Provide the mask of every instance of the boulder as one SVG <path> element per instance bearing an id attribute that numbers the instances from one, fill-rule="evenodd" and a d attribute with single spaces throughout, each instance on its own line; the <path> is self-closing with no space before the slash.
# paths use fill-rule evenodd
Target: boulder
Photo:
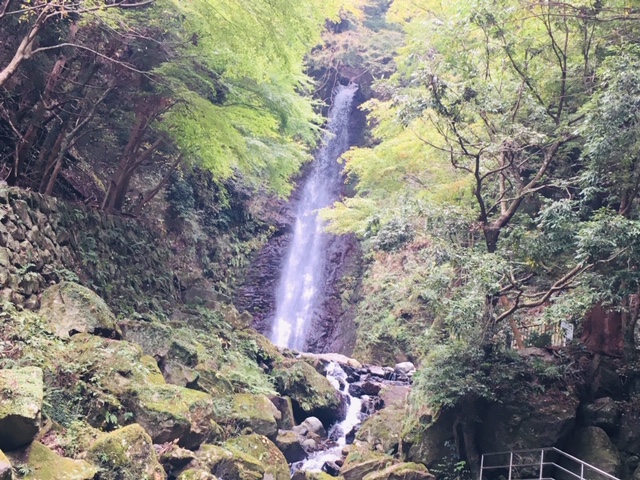
<path id="1" fill-rule="evenodd" d="M 32 444 L 24 449 L 15 451 L 8 453 L 8 457 L 13 465 L 24 465 L 29 473 L 20 478 L 28 480 L 93 480 L 99 472 L 98 468 L 83 460 L 74 460 L 67 458 L 61 457 L 44 445 L 34 440 Z"/>
<path id="2" fill-rule="evenodd" d="M 428 471 L 424 465 L 415 463 L 401 463 L 389 466 L 383 470 L 377 472 L 373 472 L 366 475 L 362 480 L 435 480 L 436 477 Z"/>
<path id="3" fill-rule="evenodd" d="M 407 429 L 403 443 L 403 450 L 407 452 L 407 460 L 411 462 L 422 463 L 429 467 L 434 465 L 450 454 L 450 449 L 446 446 L 455 440 L 453 435 L 456 416 L 455 412 L 449 411 L 442 411 L 434 416 L 427 413 L 423 415 Z M 497 451 L 488 448 L 486 451 Z"/>
<path id="4" fill-rule="evenodd" d="M 362 369 L 362 364 L 354 359 L 341 354 L 335 353 L 323 353 L 319 354 L 309 353 L 301 353 L 299 358 L 306 359 L 318 360 L 326 364 L 333 362 L 338 363 L 339 365 L 357 369 Z"/>
<path id="5" fill-rule="evenodd" d="M 40 315 L 50 324 L 53 331 L 61 338 L 66 338 L 77 333 L 87 333 L 112 338 L 121 338 L 121 331 L 117 324 L 115 316 L 103 300 L 91 290 L 81 285 L 71 282 L 62 282 L 46 289 L 43 293 L 41 299 Z"/>
<path id="6" fill-rule="evenodd" d="M 310 432 L 322 438 L 326 438 L 327 432 L 322 423 L 318 418 L 314 417 L 309 417 L 303 421 L 300 425 L 305 428 Z"/>
<path id="7" fill-rule="evenodd" d="M 616 446 L 621 451 L 633 454 L 640 452 L 640 397 L 637 396 L 629 402 L 623 405 L 619 425 L 619 431 L 616 437 Z"/>
<path id="8" fill-rule="evenodd" d="M 282 452 L 288 463 L 294 463 L 302 460 L 306 458 L 306 452 L 302 444 L 305 439 L 292 431 L 288 431 L 280 430 L 275 440 L 275 444 L 280 451 Z"/>
<path id="9" fill-rule="evenodd" d="M 43 371 L 35 366 L 12 370 L 8 369 L 0 370 L 0 450 L 10 451 L 27 445 L 33 441 L 40 429 L 41 423 L 41 412 L 43 401 Z"/>
<path id="10" fill-rule="evenodd" d="M 370 444 L 374 448 L 389 454 L 394 454 L 398 451 L 398 447 L 401 440 L 403 422 L 406 415 L 404 409 L 391 407 L 382 409 L 366 419 L 361 425 L 356 435 L 356 439 Z"/>
<path id="11" fill-rule="evenodd" d="M 368 474 L 381 471 L 399 462 L 390 456 L 374 452 L 360 447 L 351 449 L 345 460 L 344 464 L 341 470 L 341 474 L 345 480 L 361 480 Z"/>
<path id="12" fill-rule="evenodd" d="M 342 476 L 335 477 L 323 472 L 296 471 L 291 478 L 291 480 L 345 480 Z"/>
<path id="13" fill-rule="evenodd" d="M 416 369 L 413 363 L 409 362 L 402 362 L 397 364 L 396 364 L 394 368 L 394 373 L 401 375 L 408 375 L 414 372 L 415 372 Z"/>
<path id="14" fill-rule="evenodd" d="M 102 469 L 101 480 L 117 480 L 121 478 L 134 478 L 165 479 L 166 475 L 157 458 L 151 438 L 139 424 L 133 424 L 100 436 L 90 448 L 86 458 Z"/>
<path id="15" fill-rule="evenodd" d="M 552 388 L 544 392 L 514 401 L 506 403 L 493 403 L 481 412 L 481 425 L 479 441 L 484 451 L 495 452 L 523 449 L 541 448 L 539 446 L 556 446 L 569 434 L 574 426 L 579 402 L 575 393 L 571 390 L 558 391 Z"/>
<path id="16" fill-rule="evenodd" d="M 224 443 L 223 447 L 234 453 L 238 451 L 244 454 L 252 457 L 264 466 L 265 477 L 270 474 L 274 480 L 290 480 L 289 469 L 286 458 L 276 445 L 267 438 L 261 435 L 251 434 L 234 438 Z"/>
<path id="17" fill-rule="evenodd" d="M 616 402 L 610 396 L 598 399 L 591 403 L 581 406 L 580 411 L 580 415 L 581 423 L 585 426 L 595 426 L 601 428 L 609 434 L 615 434 L 618 430 L 620 423 L 621 410 Z"/>
<path id="18" fill-rule="evenodd" d="M 0 480 L 13 480 L 12 466 L 9 460 L 4 453 L 0 449 Z"/>
<path id="19" fill-rule="evenodd" d="M 250 428 L 254 433 L 275 439 L 278 432 L 277 420 L 282 417 L 279 411 L 265 395 L 239 394 L 233 396 L 231 411 L 227 417 L 218 419 L 219 423 L 232 424 L 239 429 L 246 428 Z"/>
<path id="20" fill-rule="evenodd" d="M 252 456 L 243 453 L 235 448 L 232 452 L 225 448 L 212 445 L 202 445 L 200 449 L 196 452 L 196 462 L 197 468 L 213 473 L 216 477 L 228 479 L 241 480 L 262 480 L 265 475 L 265 467 L 257 460 Z"/>
<path id="21" fill-rule="evenodd" d="M 286 397 L 272 397 L 271 400 L 281 414 L 281 417 L 278 421 L 278 429 L 286 430 L 290 430 L 296 425 L 294 416 L 292 403 L 290 398 Z"/>
<path id="22" fill-rule="evenodd" d="M 279 394 L 291 398 L 296 418 L 299 422 L 310 416 L 318 417 L 326 427 L 344 418 L 346 412 L 344 402 L 341 396 L 324 376 L 318 373 L 313 367 L 302 361 L 286 359 L 275 366 L 271 373 Z"/>
<path id="23" fill-rule="evenodd" d="M 218 439 L 221 434 L 221 430 L 214 420 L 214 402 L 211 396 L 202 392 L 173 385 L 149 385 L 134 389 L 131 394 L 123 401 L 128 410 L 134 414 L 134 418 L 151 436 L 154 443 L 163 443 L 177 440 L 180 446 L 191 449 L 196 448 L 205 441 Z"/>
<path id="24" fill-rule="evenodd" d="M 586 462 L 603 471 L 619 478 L 622 472 L 622 460 L 620 454 L 615 446 L 611 441 L 604 430 L 598 427 L 587 427 L 585 428 L 577 429 L 573 434 L 565 449 L 567 453 Z M 590 470 L 585 468 L 584 478 L 588 480 L 604 480 L 606 477 Z M 565 468 L 579 474 L 579 467 L 573 462 L 560 460 L 560 464 Z M 559 475 L 561 480 L 567 480 L 572 477 L 567 474 Z"/>
<path id="25" fill-rule="evenodd" d="M 217 480 L 216 476 L 207 471 L 196 469 L 189 469 L 182 472 L 177 478 L 177 480 Z"/>
<path id="26" fill-rule="evenodd" d="M 379 396 L 383 402 L 384 406 L 388 408 L 394 406 L 402 408 L 406 405 L 409 394 L 411 391 L 411 387 L 404 385 L 385 385 L 379 393 Z"/>
<path id="27" fill-rule="evenodd" d="M 166 443 L 160 451 L 161 452 L 159 460 L 166 472 L 170 474 L 181 470 L 196 458 L 195 453 L 190 450 L 182 448 L 174 444 L 168 444 L 170 448 L 166 449 Z"/>

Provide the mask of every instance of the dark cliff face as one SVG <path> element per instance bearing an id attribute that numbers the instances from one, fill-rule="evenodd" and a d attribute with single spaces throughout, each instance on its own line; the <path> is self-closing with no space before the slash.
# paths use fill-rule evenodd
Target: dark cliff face
<path id="1" fill-rule="evenodd" d="M 357 296 L 361 274 L 361 250 L 357 239 L 354 235 L 330 236 L 327 245 L 327 265 L 323 278 L 325 297 L 318 312 L 312 320 L 311 333 L 307 341 L 307 350 L 311 352 L 336 352 L 348 355 L 352 354 L 355 346 L 355 313 L 354 302 Z M 239 290 L 235 301 L 236 307 L 249 311 L 254 317 L 254 328 L 269 337 L 275 311 L 275 298 L 283 263 L 292 239 L 292 231 L 295 221 L 295 213 L 304 183 L 311 170 L 310 165 L 306 165 L 296 183 L 297 187 L 289 200 L 278 205 L 278 216 L 281 220 L 275 233 L 267 243 L 255 256 L 246 274 L 244 285 Z M 358 108 L 367 98 L 360 92 L 356 94 L 349 127 L 350 145 L 363 145 L 365 141 L 366 114 Z M 335 83 L 349 84 L 348 78 L 335 72 Z M 332 89 L 325 89 L 322 93 L 330 95 Z M 343 187 L 342 195 L 347 195 L 347 188 Z M 325 102 L 330 105 L 330 99 Z"/>

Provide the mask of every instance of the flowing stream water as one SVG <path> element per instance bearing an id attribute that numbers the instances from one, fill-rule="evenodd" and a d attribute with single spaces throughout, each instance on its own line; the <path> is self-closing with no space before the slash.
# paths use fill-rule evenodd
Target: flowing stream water
<path id="1" fill-rule="evenodd" d="M 276 295 L 276 309 L 271 336 L 272 342 L 278 346 L 304 351 L 308 333 L 314 319 L 320 314 L 319 307 L 323 298 L 326 269 L 326 253 L 327 235 L 323 230 L 323 223 L 318 216 L 318 211 L 338 200 L 342 185 L 342 169 L 338 159 L 349 147 L 349 136 L 348 127 L 354 95 L 358 89 L 357 85 L 341 86 L 336 90 L 329 115 L 328 130 L 318 153 L 311 173 L 307 179 L 298 205 L 292 242 L 285 261 Z"/>

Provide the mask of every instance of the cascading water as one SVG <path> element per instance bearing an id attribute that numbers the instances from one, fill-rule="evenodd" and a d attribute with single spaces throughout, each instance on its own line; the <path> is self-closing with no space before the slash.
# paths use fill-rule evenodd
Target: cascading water
<path id="1" fill-rule="evenodd" d="M 318 210 L 330 205 L 339 198 L 342 183 L 341 166 L 338 162 L 339 157 L 349 148 L 349 139 L 348 126 L 354 95 L 358 87 L 354 84 L 347 86 L 339 86 L 335 94 L 329 116 L 328 129 L 322 147 L 318 153 L 313 169 L 304 186 L 297 210 L 293 238 L 282 272 L 278 289 L 276 293 L 276 309 L 271 338 L 272 342 L 279 346 L 303 351 L 306 345 L 308 331 L 313 319 L 318 313 L 318 306 L 322 300 L 326 262 L 326 243 L 327 235 L 323 230 L 322 222 L 318 217 Z"/>

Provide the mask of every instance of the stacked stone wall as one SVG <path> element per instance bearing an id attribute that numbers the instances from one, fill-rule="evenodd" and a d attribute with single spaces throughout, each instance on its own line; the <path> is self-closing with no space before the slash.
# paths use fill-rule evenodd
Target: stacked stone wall
<path id="1" fill-rule="evenodd" d="M 168 266 L 171 252 L 161 232 L 145 226 L 135 219 L 107 215 L 100 211 L 81 205 L 67 203 L 54 198 L 14 188 L 0 187 L 0 299 L 33 309 L 39 307 L 39 296 L 46 287 L 61 280 L 75 280 L 94 290 L 118 313 L 154 311 L 168 311 L 179 299 L 179 291 L 174 285 L 175 276 Z"/>

